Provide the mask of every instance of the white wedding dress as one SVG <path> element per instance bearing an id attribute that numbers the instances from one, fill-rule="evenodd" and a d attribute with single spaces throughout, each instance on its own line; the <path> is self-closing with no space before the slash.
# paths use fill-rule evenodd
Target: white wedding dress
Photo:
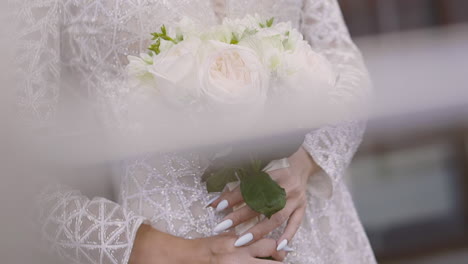
<path id="1" fill-rule="evenodd" d="M 136 55 L 147 50 L 149 35 L 163 24 L 170 25 L 186 15 L 205 25 L 216 23 L 223 17 L 242 17 L 249 13 L 257 13 L 266 17 L 274 17 L 279 21 L 290 21 L 295 27 L 300 28 L 311 45 L 331 62 L 340 77 L 332 93 L 337 104 L 368 93 L 369 79 L 360 54 L 349 35 L 336 0 L 229 0 L 221 1 L 199 0 L 16 0 L 19 18 L 24 25 L 19 33 L 21 42 L 18 60 L 23 66 L 21 73 L 20 107 L 24 116 L 45 125 L 49 124 L 60 111 L 62 80 L 66 78 L 79 84 L 78 95 L 94 102 L 102 111 L 118 93 L 104 84 L 108 81 L 122 78 L 127 55 Z M 73 263 L 123 264 L 128 262 L 137 228 L 145 221 L 159 230 L 185 238 L 213 236 L 212 230 L 222 217 L 209 208 L 203 207 L 210 198 L 200 177 L 207 165 L 205 160 L 194 154 L 179 155 L 165 154 L 148 156 L 125 161 L 119 168 L 119 200 L 115 202 L 102 198 L 89 199 L 74 190 L 59 186 L 47 189 L 41 197 L 43 234 L 56 253 Z M 306 136 L 303 146 L 324 170 L 310 179 L 308 194 L 308 207 L 302 225 L 291 244 L 295 251 L 289 254 L 285 263 L 329 264 L 336 263 L 375 264 L 375 259 L 367 238 L 356 213 L 351 197 L 343 181 L 343 175 L 361 141 L 365 126 L 364 122 L 349 119 L 349 122 L 322 127 L 311 132 Z"/>

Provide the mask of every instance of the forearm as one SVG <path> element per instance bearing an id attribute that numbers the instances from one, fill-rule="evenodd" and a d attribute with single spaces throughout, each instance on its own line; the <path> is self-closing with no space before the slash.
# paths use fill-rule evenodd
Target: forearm
<path id="1" fill-rule="evenodd" d="M 334 112 L 329 124 L 311 131 L 306 137 L 303 146 L 317 164 L 326 174 L 317 185 L 322 186 L 320 191 L 324 197 L 331 197 L 334 185 L 341 181 L 343 173 L 349 165 L 355 152 L 360 144 L 365 128 L 365 124 L 368 102 L 371 95 L 371 83 L 362 57 L 358 49 L 352 40 L 342 16 L 337 0 L 305 0 L 302 29 L 305 37 L 314 48 L 326 57 L 333 66 L 338 76 L 335 86 L 330 91 L 330 102 Z"/>

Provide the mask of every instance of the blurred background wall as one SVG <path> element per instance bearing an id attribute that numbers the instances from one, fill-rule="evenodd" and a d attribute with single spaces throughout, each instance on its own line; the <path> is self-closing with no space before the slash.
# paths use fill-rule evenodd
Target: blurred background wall
<path id="1" fill-rule="evenodd" d="M 375 88 L 375 105 L 364 142 L 352 165 L 348 179 L 358 210 L 380 263 L 405 264 L 433 263 L 456 264 L 468 263 L 468 0 L 340 0 L 346 21 L 357 44 L 363 53 L 372 76 Z"/>

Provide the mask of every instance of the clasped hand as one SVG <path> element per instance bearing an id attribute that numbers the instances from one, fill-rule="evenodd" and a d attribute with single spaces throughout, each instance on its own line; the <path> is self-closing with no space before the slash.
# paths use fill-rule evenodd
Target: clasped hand
<path id="1" fill-rule="evenodd" d="M 286 191 L 287 202 L 283 209 L 275 214 L 269 219 L 265 218 L 235 240 L 234 246 L 239 247 L 253 243 L 261 239 L 274 230 L 287 222 L 284 232 L 278 240 L 276 247 L 277 251 L 293 251 L 288 245 L 301 225 L 305 212 L 307 203 L 306 196 L 306 191 L 308 178 L 317 170 L 317 166 L 307 152 L 302 147 L 288 159 L 290 167 L 269 172 L 270 176 Z M 244 206 L 238 210 L 234 211 L 226 216 L 214 229 L 215 232 L 220 233 L 235 227 L 260 215 L 248 207 Z M 221 212 L 229 208 L 231 208 L 244 203 L 239 187 L 231 191 L 225 191 L 214 201 L 209 205 L 217 209 L 216 211 Z"/>
<path id="2" fill-rule="evenodd" d="M 161 232 L 145 224 L 141 225 L 137 233 L 129 261 L 130 264 L 154 264 L 165 263 L 180 264 L 184 263 L 205 264 L 232 264 L 243 263 L 247 264 L 278 263 L 275 261 L 283 261 L 289 251 L 294 250 L 287 245 L 300 227 L 306 208 L 306 189 L 308 178 L 318 169 L 312 159 L 304 149 L 301 148 L 288 159 L 290 166 L 289 168 L 273 170 L 269 173 L 272 178 L 285 189 L 287 197 L 286 207 L 268 219 L 266 218 L 251 228 L 244 234 L 238 237 L 231 231 L 227 230 L 260 215 L 246 206 L 227 215 L 224 219 L 214 230 L 221 234 L 216 236 L 191 240 L 177 237 Z M 210 204 L 219 212 L 243 203 L 242 196 L 238 188 L 232 191 L 226 192 Z M 277 241 L 263 237 L 285 223 L 287 222 L 284 232 Z M 269 257 L 275 260 L 259 259 Z"/>

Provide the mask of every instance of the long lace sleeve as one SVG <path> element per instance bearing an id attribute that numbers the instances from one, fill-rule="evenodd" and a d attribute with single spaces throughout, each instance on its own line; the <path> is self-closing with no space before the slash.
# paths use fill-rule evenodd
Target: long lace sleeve
<path id="1" fill-rule="evenodd" d="M 127 211 L 117 204 L 104 198 L 95 198 L 91 200 L 76 191 L 60 186 L 54 186 L 47 189 L 40 195 L 38 207 L 40 210 L 39 223 L 42 228 L 42 235 L 49 245 L 54 253 L 72 263 L 84 264 L 88 263 L 111 264 L 124 264 L 128 263 L 136 233 L 139 227 L 145 219 L 131 212 Z"/>
<path id="2" fill-rule="evenodd" d="M 40 195 L 37 207 L 40 211 L 39 226 L 43 238 L 51 248 L 53 252 L 66 259 L 67 263 L 124 264 L 128 262 L 136 233 L 144 218 L 127 211 L 118 204 L 103 198 L 89 199 L 78 192 L 61 187 L 55 186 L 49 188 Z M 18 108 L 23 121 L 35 131 L 49 128 L 54 125 L 57 112 L 61 82 L 61 26 L 64 18 L 63 5 L 67 2 L 60 0 L 13 0 L 13 6 L 18 23 L 16 60 L 18 68 L 18 82 L 16 91 Z"/>
<path id="3" fill-rule="evenodd" d="M 338 75 L 337 83 L 331 92 L 333 104 L 340 108 L 346 107 L 350 113 L 357 113 L 356 109 L 366 104 L 370 94 L 370 80 L 360 52 L 353 42 L 347 29 L 337 0 L 304 0 L 302 23 L 302 30 L 309 43 L 330 61 Z M 342 178 L 343 173 L 350 163 L 362 139 L 366 123 L 363 118 L 350 115 L 345 120 L 319 128 L 307 134 L 303 146 L 308 151 L 315 161 L 323 170 L 326 174 L 321 173 L 317 180 L 322 182 L 319 193 L 323 196 L 332 197 L 334 187 Z"/>
<path id="4" fill-rule="evenodd" d="M 23 120 L 35 126 L 44 126 L 52 121 L 56 112 L 59 93 L 60 81 L 60 39 L 61 1 L 55 0 L 13 0 L 18 25 L 17 36 L 17 53 L 16 55 L 18 83 L 16 91 L 19 111 Z"/>

